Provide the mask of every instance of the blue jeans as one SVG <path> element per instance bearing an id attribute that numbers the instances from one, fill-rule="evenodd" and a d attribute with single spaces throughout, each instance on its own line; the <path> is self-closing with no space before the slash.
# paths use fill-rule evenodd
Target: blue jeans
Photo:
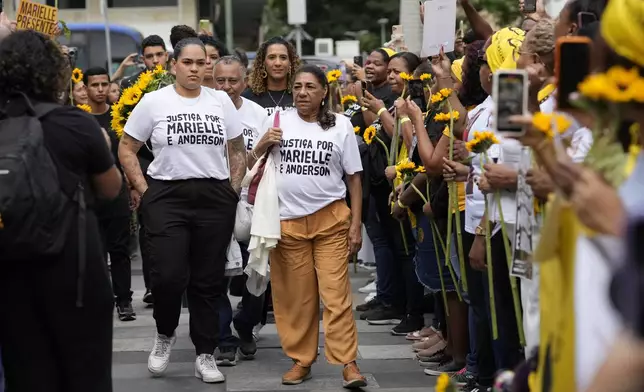
<path id="1" fill-rule="evenodd" d="M 436 244 L 434 244 L 434 236 L 431 228 L 430 219 L 423 213 L 421 212 L 416 214 L 417 226 L 416 231 L 417 231 L 416 254 L 415 260 L 417 277 L 421 284 L 432 292 L 438 292 L 442 290 L 441 281 L 441 276 L 443 282 L 445 291 L 455 291 L 456 287 L 448 268 L 445 264 L 445 255 L 439 244 L 438 254 L 440 261 L 436 257 Z M 457 258 L 456 249 L 452 240 L 452 245 L 451 258 Z M 438 241 L 438 236 L 442 233 L 437 233 L 436 238 Z M 458 279 L 458 277 L 455 270 L 455 279 Z M 438 263 L 440 263 L 440 273 Z"/>
<path id="2" fill-rule="evenodd" d="M 373 247 L 376 265 L 377 281 L 377 298 L 384 303 L 390 305 L 394 304 L 394 298 L 399 294 L 397 293 L 399 284 L 395 279 L 394 262 L 393 253 L 389 245 L 388 239 L 384 232 L 383 225 L 378 216 L 375 198 L 371 196 L 369 204 L 368 214 L 365 221 L 365 228 Z"/>
<path id="3" fill-rule="evenodd" d="M 232 334 L 231 325 L 233 318 L 233 312 L 230 300 L 228 296 L 227 288 L 226 292 L 221 295 L 218 305 L 219 321 L 219 330 L 220 334 L 219 339 L 219 347 L 222 348 L 232 347 L 236 348 L 239 344 L 238 339 Z M 229 277 L 224 287 L 228 287 L 230 281 Z"/>

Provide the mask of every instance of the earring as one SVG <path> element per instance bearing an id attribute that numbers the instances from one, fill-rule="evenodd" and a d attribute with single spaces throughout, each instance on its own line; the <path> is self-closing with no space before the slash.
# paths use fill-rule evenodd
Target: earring
<path id="1" fill-rule="evenodd" d="M 267 72 L 264 68 L 261 73 L 261 75 L 262 79 L 266 79 L 268 76 Z"/>

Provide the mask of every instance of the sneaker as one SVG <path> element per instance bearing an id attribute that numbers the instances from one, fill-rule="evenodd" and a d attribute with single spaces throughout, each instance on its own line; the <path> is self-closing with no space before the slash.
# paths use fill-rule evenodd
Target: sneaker
<path id="1" fill-rule="evenodd" d="M 421 366 L 426 367 L 436 367 L 436 366 L 447 362 L 452 360 L 451 356 L 450 356 L 445 353 L 445 349 L 440 350 L 432 356 L 427 358 L 418 358 Z"/>
<path id="2" fill-rule="evenodd" d="M 120 321 L 131 321 L 136 320 L 136 315 L 133 309 L 132 305 L 131 300 L 126 300 L 116 305 L 118 316 Z"/>
<path id="3" fill-rule="evenodd" d="M 463 368 L 463 364 L 457 364 L 452 360 L 440 363 L 438 366 L 428 367 L 423 371 L 427 375 L 438 376 L 444 373 L 450 376 L 454 375 Z"/>
<path id="4" fill-rule="evenodd" d="M 440 333 L 433 336 L 414 343 L 412 345 L 412 350 L 417 353 L 423 351 L 431 349 L 440 342 L 445 342 Z M 444 348 L 441 347 L 432 351 L 431 354 L 425 354 L 422 356 L 430 356 L 434 354 L 438 350 Z"/>
<path id="5" fill-rule="evenodd" d="M 375 316 L 380 313 L 385 305 L 381 303 L 375 303 L 371 309 L 364 311 L 360 314 L 360 318 L 361 320 L 365 320 L 368 318 Z"/>
<path id="6" fill-rule="evenodd" d="M 154 303 L 154 299 L 150 289 L 146 289 L 146 291 L 143 297 L 143 302 L 149 305 L 153 305 Z"/>
<path id="7" fill-rule="evenodd" d="M 358 266 L 364 269 L 369 271 L 373 271 L 376 270 L 376 265 L 375 261 L 364 261 L 366 262 L 359 263 Z"/>
<path id="8" fill-rule="evenodd" d="M 389 306 L 382 306 L 382 307 L 375 309 L 371 312 L 365 317 L 366 321 L 371 325 L 396 325 L 400 324 L 403 318 L 401 314 L 393 309 L 393 307 Z"/>
<path id="9" fill-rule="evenodd" d="M 438 332 L 434 328 L 430 326 L 431 327 L 424 327 L 420 330 L 419 331 L 415 331 L 407 335 L 406 338 L 407 340 L 416 341 L 420 341 L 426 338 L 430 337 L 434 335 Z"/>
<path id="10" fill-rule="evenodd" d="M 447 342 L 441 339 L 429 348 L 427 349 L 418 351 L 416 355 L 417 360 L 426 361 L 433 357 L 438 353 L 444 350 L 447 346 Z"/>
<path id="11" fill-rule="evenodd" d="M 374 296 L 371 300 L 365 299 L 365 303 L 356 306 L 356 311 L 361 312 L 370 311 L 368 310 L 374 309 L 379 306 L 381 304 L 379 299 L 374 295 Z"/>
<path id="12" fill-rule="evenodd" d="M 237 363 L 236 355 L 237 351 L 236 347 L 226 346 L 228 347 L 220 347 L 219 352 L 216 358 L 216 365 L 228 367 L 235 366 Z"/>
<path id="13" fill-rule="evenodd" d="M 260 337 L 260 333 L 261 329 L 265 326 L 262 324 L 258 324 L 253 328 L 253 332 L 252 333 L 253 337 L 256 342 L 259 341 Z"/>
<path id="14" fill-rule="evenodd" d="M 344 366 L 343 373 L 343 387 L 349 389 L 357 389 L 362 388 L 367 386 L 367 382 L 365 377 L 361 374 L 359 369 L 355 361 Z"/>
<path id="15" fill-rule="evenodd" d="M 369 293 L 365 298 L 365 302 L 368 302 L 374 299 L 375 297 L 376 299 L 377 293 L 375 292 L 371 292 L 373 293 Z"/>
<path id="16" fill-rule="evenodd" d="M 255 340 L 253 337 L 252 333 L 244 333 L 238 331 L 239 339 L 240 340 L 239 347 L 239 353 L 242 358 L 246 360 L 253 360 L 257 351 L 257 345 Z"/>
<path id="17" fill-rule="evenodd" d="M 468 371 L 466 367 L 463 367 L 462 369 L 451 376 L 452 383 L 460 387 L 464 387 L 471 384 L 475 381 L 475 375 Z"/>
<path id="18" fill-rule="evenodd" d="M 282 385 L 297 385 L 311 378 L 311 367 L 304 367 L 296 363 L 292 366 L 290 370 L 285 373 L 282 378 Z"/>
<path id="19" fill-rule="evenodd" d="M 404 336 L 421 328 L 423 324 L 423 318 L 415 316 L 407 315 L 398 325 L 391 330 L 391 334 L 395 336 Z"/>
<path id="20" fill-rule="evenodd" d="M 376 284 L 375 280 L 362 287 L 357 290 L 361 293 L 365 294 L 369 293 L 376 292 L 377 288 L 376 289 Z"/>
<path id="21" fill-rule="evenodd" d="M 168 365 L 172 348 L 176 341 L 176 334 L 171 337 L 156 333 L 154 346 L 148 358 L 148 370 L 154 375 L 160 375 L 164 373 Z"/>
<path id="22" fill-rule="evenodd" d="M 225 377 L 217 367 L 217 365 L 213 355 L 211 354 L 200 354 L 197 358 L 195 362 L 195 376 L 201 380 L 206 383 L 221 383 L 225 381 Z"/>

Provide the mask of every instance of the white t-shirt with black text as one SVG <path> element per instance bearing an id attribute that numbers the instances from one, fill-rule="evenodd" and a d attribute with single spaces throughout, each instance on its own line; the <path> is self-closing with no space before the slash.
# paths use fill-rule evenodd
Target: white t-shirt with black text
<path id="1" fill-rule="evenodd" d="M 238 110 L 240 120 L 242 124 L 245 145 L 248 152 L 252 151 L 259 139 L 260 130 L 263 126 L 268 116 L 265 109 L 256 103 L 246 98 L 242 97 L 242 105 Z M 262 130 L 263 133 L 266 130 Z"/>
<path id="2" fill-rule="evenodd" d="M 178 180 L 198 178 L 213 178 L 223 180 L 229 178 L 229 169 L 225 154 L 228 140 L 241 136 L 243 129 L 236 108 L 226 93 L 207 88 L 201 88 L 200 95 L 196 98 L 181 97 L 172 85 L 144 95 L 132 112 L 125 126 L 124 133 L 142 142 L 150 139 L 154 158 L 148 169 L 148 174 L 151 178 L 159 180 Z"/>
<path id="3" fill-rule="evenodd" d="M 313 214 L 337 200 L 345 199 L 347 190 L 343 178 L 345 174 L 351 175 L 362 171 L 362 164 L 356 138 L 350 120 L 342 115 L 336 115 L 336 125 L 325 131 L 316 123 L 310 123 L 302 120 L 295 109 L 280 112 L 280 127 L 282 131 L 282 143 L 272 151 L 278 170 L 277 180 L 281 220 L 295 219 Z M 273 115 L 267 119 L 260 136 L 273 124 Z"/>

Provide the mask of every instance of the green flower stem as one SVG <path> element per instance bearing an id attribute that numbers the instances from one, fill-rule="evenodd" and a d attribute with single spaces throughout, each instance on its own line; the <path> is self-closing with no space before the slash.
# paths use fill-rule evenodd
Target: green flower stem
<path id="1" fill-rule="evenodd" d="M 414 190 L 421 198 L 426 205 L 428 202 L 428 200 L 422 192 L 412 183 L 410 183 L 411 186 Z"/>
<path id="2" fill-rule="evenodd" d="M 387 156 L 389 156 L 389 149 L 386 145 L 378 136 L 374 136 L 374 139 L 380 143 L 384 149 L 386 153 Z"/>
<path id="3" fill-rule="evenodd" d="M 517 278 L 509 275 L 511 285 L 513 300 L 515 314 L 519 335 L 520 342 L 522 346 L 526 346 L 525 336 L 523 327 L 522 312 L 516 279 Z M 506 226 L 504 219 L 500 195 L 498 189 L 495 193 L 496 204 L 499 211 L 499 216 L 505 251 L 508 270 L 511 271 L 512 259 L 512 253 Z"/>
<path id="4" fill-rule="evenodd" d="M 401 231 L 402 238 L 406 255 L 409 255 L 409 252 L 407 240 L 405 234 L 405 232 L 403 222 L 399 222 Z"/>
<path id="5" fill-rule="evenodd" d="M 389 165 L 395 165 L 398 161 L 399 152 L 398 144 L 400 132 L 400 119 L 396 118 L 394 129 L 394 132 L 391 143 L 391 148 L 389 156 Z"/>
<path id="6" fill-rule="evenodd" d="M 357 268 L 358 262 L 358 256 L 356 253 L 353 257 L 353 261 L 354 273 L 356 273 L 358 272 Z"/>
<path id="7" fill-rule="evenodd" d="M 443 299 L 445 312 L 446 316 L 449 316 L 449 309 L 447 303 L 447 296 L 444 283 L 442 271 L 442 267 L 438 250 L 437 242 L 437 238 L 441 238 L 436 224 L 434 218 L 430 217 L 430 225 L 432 233 L 432 237 L 434 242 L 434 246 L 439 275 L 440 280 L 442 297 Z"/>
<path id="8" fill-rule="evenodd" d="M 447 232 L 447 237 L 446 260 L 446 264 L 450 264 L 451 254 L 451 250 L 452 232 L 453 234 L 452 225 L 452 214 L 449 210 L 454 204 L 454 190 L 453 183 L 448 183 L 448 209 Z M 453 127 L 454 123 L 451 114 L 452 107 L 448 100 L 446 100 L 448 108 L 450 115 L 450 124 L 449 128 L 450 134 L 448 158 L 453 161 L 454 136 L 453 133 Z"/>
<path id="9" fill-rule="evenodd" d="M 487 195 L 484 195 L 485 208 L 484 212 L 485 222 L 485 236 L 486 254 L 487 270 L 489 293 L 489 297 L 491 317 L 493 341 L 498 339 L 498 330 L 495 300 L 493 274 L 493 264 L 491 248 L 491 241 L 489 219 L 488 213 L 489 209 Z M 487 152 L 483 152 L 480 156 L 482 172 L 485 173 L 483 158 L 484 156 L 487 163 Z"/>
<path id="10" fill-rule="evenodd" d="M 464 291 L 468 292 L 467 278 L 465 266 L 465 258 L 464 253 L 461 226 L 461 219 L 460 214 L 458 197 L 454 197 L 455 224 L 456 228 L 457 244 L 457 250 L 458 254 L 461 277 L 462 286 Z M 453 183 L 455 190 L 455 194 L 458 195 L 458 191 L 457 184 Z"/>
<path id="11" fill-rule="evenodd" d="M 452 266 L 448 258 L 448 262 L 445 264 L 448 269 L 451 278 L 454 284 L 457 294 L 459 301 L 463 302 L 462 296 L 455 273 Z M 445 244 L 441 238 L 438 234 L 438 239 L 443 250 L 443 255 L 446 255 L 446 251 Z M 433 218 L 431 219 L 432 229 L 436 231 L 436 233 L 440 233 L 438 227 Z M 441 264 L 440 257 L 437 252 L 437 262 L 439 265 L 439 273 L 441 276 L 442 281 L 442 268 Z M 437 245 L 435 240 L 434 245 L 436 250 L 438 249 Z"/>

